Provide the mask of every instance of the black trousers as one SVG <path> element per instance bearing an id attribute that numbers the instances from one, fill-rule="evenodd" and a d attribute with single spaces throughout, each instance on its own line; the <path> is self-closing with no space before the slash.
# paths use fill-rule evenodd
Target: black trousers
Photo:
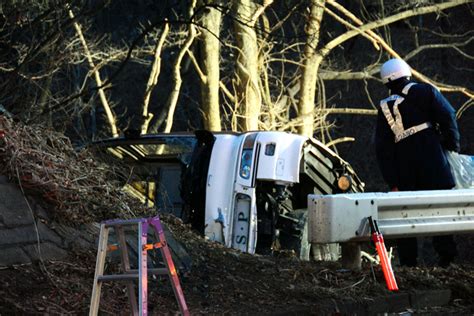
<path id="1" fill-rule="evenodd" d="M 438 264 L 443 267 L 447 267 L 453 260 L 457 255 L 456 243 L 454 242 L 453 235 L 445 235 L 441 236 L 433 236 L 433 247 L 437 253 L 439 257 Z M 400 263 L 403 266 L 410 266 L 412 267 L 417 265 L 418 247 L 417 239 L 414 236 L 409 238 L 397 239 L 397 249 L 399 257 Z"/>
<path id="2" fill-rule="evenodd" d="M 397 239 L 397 250 L 399 257 L 400 265 L 405 266 L 413 267 L 417 265 L 418 245 L 416 237 L 411 237 L 407 238 Z"/>
<path id="3" fill-rule="evenodd" d="M 433 246 L 435 250 L 439 256 L 439 260 L 438 264 L 443 267 L 447 267 L 453 260 L 457 255 L 457 251 L 456 244 L 453 238 L 453 235 L 446 235 L 442 236 L 437 236 L 433 237 Z"/>

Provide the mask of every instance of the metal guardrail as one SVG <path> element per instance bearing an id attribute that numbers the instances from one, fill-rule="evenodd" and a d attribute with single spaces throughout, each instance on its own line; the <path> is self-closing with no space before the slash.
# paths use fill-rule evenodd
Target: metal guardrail
<path id="1" fill-rule="evenodd" d="M 379 227 L 385 238 L 407 237 L 452 234 L 474 232 L 474 190 L 470 189 L 463 190 L 443 190 L 381 193 L 362 193 L 327 195 L 308 195 L 309 227 L 309 241 L 314 244 L 331 243 L 340 243 L 352 241 L 362 241 L 370 239 L 370 235 L 367 217 L 371 216 L 377 220 Z"/>

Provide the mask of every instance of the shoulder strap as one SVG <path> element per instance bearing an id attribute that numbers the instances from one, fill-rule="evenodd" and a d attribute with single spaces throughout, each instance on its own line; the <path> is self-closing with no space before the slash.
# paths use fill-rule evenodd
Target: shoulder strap
<path id="1" fill-rule="evenodd" d="M 416 83 L 412 82 L 410 83 L 407 84 L 407 86 L 406 84 L 402 90 L 403 95 L 407 96 L 409 91 L 412 86 L 416 85 Z"/>
<path id="2" fill-rule="evenodd" d="M 431 123 L 427 122 L 411 127 L 405 130 L 403 124 L 401 115 L 398 107 L 405 99 L 404 97 L 397 95 L 392 95 L 385 99 L 381 100 L 380 105 L 382 111 L 386 119 L 388 124 L 393 132 L 395 137 L 395 143 L 396 143 L 418 132 L 428 128 L 432 127 Z M 406 97 L 411 87 L 417 83 L 409 83 L 402 90 L 402 94 Z M 394 101 L 393 108 L 394 117 L 389 109 L 388 102 Z"/>
<path id="3" fill-rule="evenodd" d="M 402 119 L 398 107 L 400 103 L 404 101 L 404 98 L 398 95 L 393 95 L 385 99 L 381 100 L 380 106 L 389 126 L 394 133 L 396 135 L 400 133 L 404 130 Z M 393 112 L 396 117 L 393 117 L 388 106 L 388 102 L 395 101 L 393 107 Z"/>

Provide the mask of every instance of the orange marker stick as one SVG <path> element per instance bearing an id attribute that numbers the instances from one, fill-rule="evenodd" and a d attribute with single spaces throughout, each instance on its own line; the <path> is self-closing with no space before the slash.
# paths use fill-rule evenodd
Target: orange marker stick
<path id="1" fill-rule="evenodd" d="M 370 216 L 368 218 L 371 230 L 372 235 L 372 239 L 375 245 L 378 254 L 380 259 L 380 262 L 388 290 L 393 291 L 398 291 L 398 287 L 396 281 L 393 270 L 391 266 L 390 258 L 388 256 L 384 242 L 383 236 L 380 232 L 377 225 L 376 221 Z"/>

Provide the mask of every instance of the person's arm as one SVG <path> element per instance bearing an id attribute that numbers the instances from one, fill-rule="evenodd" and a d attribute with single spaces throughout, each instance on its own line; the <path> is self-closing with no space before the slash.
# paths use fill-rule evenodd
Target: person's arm
<path id="1" fill-rule="evenodd" d="M 394 139 L 394 135 L 387 123 L 385 117 L 379 111 L 375 135 L 375 148 L 377 161 L 384 180 L 388 185 L 391 190 L 398 187 L 398 179 Z"/>
<path id="2" fill-rule="evenodd" d="M 460 152 L 460 135 L 456 118 L 456 113 L 454 109 L 446 98 L 435 88 L 431 86 L 432 94 L 433 97 L 432 102 L 432 109 L 434 114 L 434 118 L 435 122 L 439 124 L 439 128 L 441 133 L 441 140 L 443 148 L 450 151 Z"/>

